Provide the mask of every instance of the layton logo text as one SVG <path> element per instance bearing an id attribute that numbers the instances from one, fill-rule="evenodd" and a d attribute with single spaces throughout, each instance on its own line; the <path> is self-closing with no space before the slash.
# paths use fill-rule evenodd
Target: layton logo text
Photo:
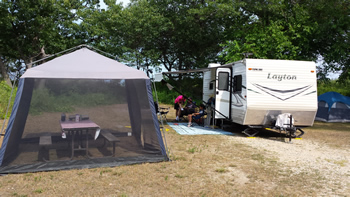
<path id="1" fill-rule="evenodd" d="M 272 79 L 280 81 L 285 80 L 296 80 L 297 78 L 297 76 L 296 75 L 280 74 L 274 74 L 268 73 L 267 79 Z"/>

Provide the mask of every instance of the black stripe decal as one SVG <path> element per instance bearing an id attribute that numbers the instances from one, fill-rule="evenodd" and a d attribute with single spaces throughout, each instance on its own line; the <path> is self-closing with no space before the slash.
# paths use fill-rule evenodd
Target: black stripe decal
<path id="1" fill-rule="evenodd" d="M 270 88 L 257 84 L 251 84 L 253 85 L 264 92 L 270 95 L 283 101 L 287 100 L 296 96 L 299 95 L 312 87 L 312 85 L 305 86 L 303 87 L 290 90 L 279 90 Z M 282 97 L 287 93 L 294 93 L 294 94 L 288 97 L 284 98 Z M 276 95 L 276 94 L 280 94 L 281 95 Z"/>

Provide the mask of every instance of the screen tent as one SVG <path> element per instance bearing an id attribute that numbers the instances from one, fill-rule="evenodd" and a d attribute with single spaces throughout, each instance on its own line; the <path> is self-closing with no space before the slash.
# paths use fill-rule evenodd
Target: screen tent
<path id="1" fill-rule="evenodd" d="M 154 107 L 150 80 L 144 72 L 127 66 L 112 59 L 106 57 L 87 48 L 83 48 L 64 55 L 30 69 L 20 78 L 18 90 L 12 112 L 0 151 L 0 173 L 14 173 L 83 168 L 102 167 L 168 160 Z M 80 121 L 87 119 L 100 127 L 98 128 L 88 128 L 70 132 L 66 131 L 62 132 L 60 120 L 64 113 L 66 122 L 71 117 L 73 122 L 78 113 Z M 111 134 L 116 141 L 108 141 L 105 134 Z"/>

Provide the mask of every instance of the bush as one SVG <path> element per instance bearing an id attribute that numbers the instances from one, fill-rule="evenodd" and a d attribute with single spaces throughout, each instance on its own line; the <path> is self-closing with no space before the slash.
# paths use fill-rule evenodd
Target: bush
<path id="1" fill-rule="evenodd" d="M 350 98 L 350 88 L 349 90 L 350 85 L 350 81 L 348 80 L 349 81 L 340 82 L 336 80 L 332 80 L 330 81 L 322 82 L 318 82 L 318 95 L 320 95 L 324 93 L 332 91 L 337 92 L 345 96 L 349 96 Z"/>
<path id="2" fill-rule="evenodd" d="M 73 79 L 53 79 L 47 80 L 44 79 L 35 81 L 32 97 L 30 109 L 29 113 L 33 115 L 39 115 L 43 112 L 60 112 L 69 113 L 74 111 L 78 107 L 84 107 L 82 108 L 114 104 L 125 103 L 125 95 L 122 93 L 125 92 L 125 87 L 122 80 L 91 80 L 81 79 L 77 80 Z"/>
<path id="3" fill-rule="evenodd" d="M 4 81 L 0 81 L 0 119 L 4 119 L 5 117 L 8 104 L 9 99 L 11 95 L 12 87 L 11 87 Z M 10 115 L 12 109 L 16 94 L 17 91 L 17 87 L 14 88 L 12 96 L 10 103 L 9 111 L 7 117 L 7 119 Z"/>
<path id="4" fill-rule="evenodd" d="M 168 83 L 175 87 L 175 89 L 182 93 L 184 95 L 188 97 L 190 97 L 198 104 L 202 103 L 202 97 L 203 85 L 202 78 L 193 78 L 187 77 L 189 78 L 184 78 L 181 82 L 177 81 L 171 81 Z M 164 85 L 159 82 L 155 82 L 156 86 L 158 98 L 159 103 L 169 104 L 173 104 L 176 97 L 180 95 L 177 91 L 173 90 L 169 90 L 166 85 Z M 153 91 L 153 95 L 155 96 L 154 89 Z"/>
<path id="5" fill-rule="evenodd" d="M 122 102 L 122 100 L 115 97 L 115 95 L 107 93 L 108 92 L 102 93 L 103 92 L 98 93 L 90 92 L 85 93 L 77 92 L 70 91 L 65 94 L 61 94 L 59 95 L 55 94 L 47 88 L 38 89 L 33 91 L 33 94 L 29 113 L 33 115 L 39 115 L 43 112 L 63 112 L 67 113 L 75 111 L 75 107 L 92 107 L 101 105 L 105 105 L 116 104 Z"/>

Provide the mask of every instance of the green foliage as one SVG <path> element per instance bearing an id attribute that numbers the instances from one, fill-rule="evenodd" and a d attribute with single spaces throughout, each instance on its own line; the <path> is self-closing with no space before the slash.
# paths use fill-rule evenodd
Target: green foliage
<path id="1" fill-rule="evenodd" d="M 92 107 L 102 105 L 108 105 L 120 103 L 125 103 L 125 96 L 123 96 L 124 88 L 120 80 L 115 80 L 105 83 L 102 79 L 101 81 L 79 80 L 49 80 L 47 81 L 38 81 L 34 86 L 41 86 L 42 82 L 46 82 L 46 87 L 36 88 L 33 91 L 30 109 L 30 113 L 34 115 L 42 114 L 40 113 L 45 112 L 73 112 L 76 107 Z"/>
<path id="2" fill-rule="evenodd" d="M 350 79 L 350 56 L 348 55 L 350 52 L 349 44 L 350 36 L 349 30 L 350 26 L 350 5 L 349 1 L 339 0 L 329 1 L 325 0 L 307 1 L 254 0 L 246 0 L 241 7 L 242 17 L 243 19 L 236 31 L 232 32 L 233 37 L 229 37 L 222 45 L 224 49 L 221 55 L 226 61 L 236 61 L 243 58 L 242 53 L 253 53 L 252 58 L 311 60 L 315 61 L 320 56 L 324 58 L 324 69 L 319 70 L 319 75 L 322 79 L 331 71 L 343 71 L 339 79 L 343 81 Z"/>
<path id="3" fill-rule="evenodd" d="M 343 0 L 288 1 L 282 0 L 256 0 L 234 1 L 223 0 L 217 1 L 208 0 L 196 1 L 170 0 L 133 0 L 127 8 L 111 0 L 106 0 L 109 9 L 100 9 L 97 0 L 89 1 L 75 1 L 61 0 L 53 1 L 40 0 L 36 1 L 0 1 L 0 54 L 5 66 L 1 66 L 1 72 L 13 72 L 20 70 L 22 75 L 23 62 L 27 64 L 44 57 L 48 54 L 53 54 L 79 44 L 87 43 L 105 51 L 131 61 L 139 68 L 154 68 L 158 69 L 163 66 L 168 70 L 185 70 L 205 67 L 211 62 L 235 61 L 243 58 L 242 53 L 253 53 L 253 58 L 316 60 L 320 55 L 325 59 L 325 68 L 319 76 L 326 76 L 327 72 L 334 71 L 342 71 L 340 80 L 345 81 L 350 79 L 350 50 L 349 46 L 350 36 L 350 2 Z M 183 75 L 177 75 L 168 77 L 175 81 L 175 85 L 179 86 L 176 81 L 183 81 Z"/>
<path id="4" fill-rule="evenodd" d="M 185 78 L 184 78 L 180 81 L 170 81 L 169 84 L 171 84 L 177 90 L 187 97 L 191 97 L 198 105 L 203 102 L 202 101 L 202 95 L 203 85 L 202 78 L 196 77 L 198 78 L 187 77 Z M 177 91 L 173 90 L 169 90 L 167 86 L 162 84 L 163 83 L 156 83 L 156 87 L 157 91 L 158 99 L 160 103 L 169 104 L 174 104 L 174 99 L 175 101 L 176 97 L 180 95 Z M 154 91 L 152 95 L 155 95 Z"/>
<path id="5" fill-rule="evenodd" d="M 310 21 L 315 24 L 315 30 L 310 39 L 312 39 L 312 44 L 310 44 L 310 51 L 317 51 L 317 53 L 323 56 L 325 62 L 324 66 L 326 67 L 325 71 L 342 71 L 339 80 L 342 81 L 350 80 L 350 50 L 349 46 L 350 38 L 350 13 L 349 15 L 350 7 L 350 1 L 340 0 L 334 0 L 330 1 L 324 0 L 320 0 L 316 1 L 305 1 L 304 4 L 305 8 L 310 15 L 313 16 Z"/>
<path id="6" fill-rule="evenodd" d="M 54 54 L 72 47 L 86 42 L 90 43 L 94 35 L 90 36 L 83 27 L 79 25 L 79 20 L 85 21 L 79 16 L 80 10 L 95 10 L 97 1 L 73 1 L 61 0 L 13 1 L 5 0 L 7 1 L 0 1 L 0 57 L 4 64 L 0 64 L 1 73 L 5 72 L 9 73 L 19 71 L 18 78 L 23 74 L 25 70 L 32 67 L 32 62 L 46 57 L 50 54 Z M 3 77 L 8 77 L 2 73 Z"/>
<path id="7" fill-rule="evenodd" d="M 0 119 L 4 119 L 5 117 L 8 104 L 11 94 L 11 92 L 12 88 L 4 81 L 0 81 Z M 16 94 L 17 90 L 17 87 L 14 88 L 12 96 L 10 103 L 9 111 L 7 117 L 8 119 L 10 116 L 10 114 L 12 109 Z"/>
<path id="8" fill-rule="evenodd" d="M 163 88 L 158 88 L 160 89 L 157 89 L 158 100 L 160 103 L 169 104 L 173 104 L 175 99 L 179 94 L 177 92 L 168 90 Z"/>
<path id="9" fill-rule="evenodd" d="M 318 84 L 318 95 L 320 95 L 324 93 L 332 91 L 337 92 L 345 96 L 349 96 L 350 98 L 350 88 L 349 90 L 350 84 L 350 80 L 348 80 L 344 82 L 339 81 L 335 80 L 331 80 L 329 81 L 319 81 Z"/>
<path id="10" fill-rule="evenodd" d="M 294 4 L 286 1 L 282 2 L 274 0 L 268 0 L 269 4 L 264 4 L 260 7 L 256 1 L 251 3 L 247 2 L 245 6 L 243 6 L 242 11 L 247 13 L 249 17 L 241 27 L 237 30 L 235 39 L 226 41 L 226 43 L 222 45 L 224 48 L 222 55 L 227 62 L 237 61 L 243 58 L 243 53 L 254 53 L 251 57 L 265 59 L 289 59 L 306 60 L 315 59 L 314 55 L 309 57 L 310 53 L 304 53 L 305 47 L 309 47 L 306 43 L 314 27 L 309 22 L 309 16 L 304 14 L 304 9 L 298 4 Z"/>
<path id="11" fill-rule="evenodd" d="M 242 59 L 242 53 L 253 53 L 253 57 L 263 59 L 306 59 L 300 56 L 300 48 L 296 45 L 293 44 L 293 40 L 299 35 L 294 35 L 290 36 L 285 30 L 285 28 L 279 20 L 275 22 L 271 22 L 267 27 L 263 28 L 258 24 L 251 24 L 250 31 L 246 33 L 242 41 L 237 40 L 229 41 L 222 45 L 225 47 L 224 52 L 226 61 L 231 62 L 237 61 Z M 292 29 L 291 25 L 289 28 Z"/>
<path id="12" fill-rule="evenodd" d="M 226 35 L 225 30 L 229 30 L 234 23 L 232 22 L 239 13 L 238 11 L 239 7 L 236 2 L 228 1 L 215 2 L 207 0 L 205 1 L 195 1 L 187 2 L 175 0 L 162 1 L 148 0 L 139 0 L 137 1 L 132 1 L 131 5 L 122 10 L 118 7 L 110 4 L 107 14 L 111 20 L 97 21 L 96 25 L 103 23 L 105 28 L 108 32 L 111 45 L 108 49 L 112 53 L 120 55 L 121 50 L 125 59 L 132 60 L 139 67 L 154 67 L 159 68 L 159 64 L 163 66 L 168 70 L 176 69 L 176 70 L 206 67 L 208 63 L 217 61 L 217 54 L 222 50 L 219 44 L 224 41 Z"/>
<path id="13" fill-rule="evenodd" d="M 37 90 L 33 93 L 32 101 L 31 102 L 30 113 L 34 115 L 38 115 L 44 112 L 64 112 L 66 113 L 74 111 L 75 107 L 91 107 L 100 105 L 104 105 L 115 104 L 115 99 L 114 95 L 110 94 L 100 93 L 90 93 L 84 94 L 71 92 L 71 93 L 63 95 L 55 95 L 47 89 L 43 89 Z"/>

